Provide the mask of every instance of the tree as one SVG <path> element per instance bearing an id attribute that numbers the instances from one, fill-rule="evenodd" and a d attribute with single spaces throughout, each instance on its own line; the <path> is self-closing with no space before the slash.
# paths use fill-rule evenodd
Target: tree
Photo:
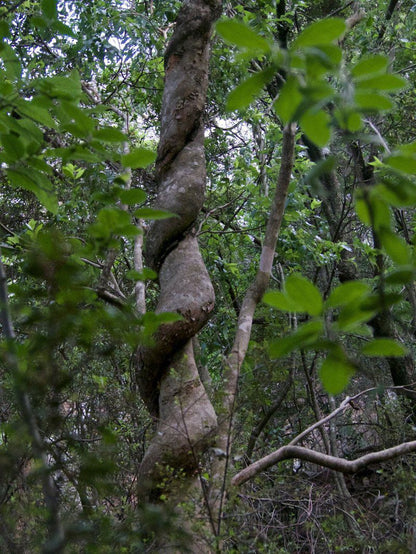
<path id="1" fill-rule="evenodd" d="M 389 467 L 399 503 L 407 503 L 405 470 L 414 471 L 410 455 L 392 467 L 388 461 L 413 451 L 413 334 L 406 320 L 414 319 L 413 259 L 414 151 L 403 110 L 411 114 L 412 99 L 403 77 L 414 62 L 409 40 L 413 11 L 405 17 L 393 1 L 381 12 L 378 7 L 295 2 L 243 2 L 225 6 L 226 17 L 217 22 L 222 8 L 217 0 L 191 0 L 187 2 L 83 3 L 42 0 L 39 4 L 20 2 L 3 8 L 0 105 L 2 240 L 1 284 L 2 366 L 2 545 L 11 552 L 42 550 L 208 551 L 257 548 L 257 528 L 273 550 L 353 548 L 386 535 L 389 508 L 385 502 L 377 525 L 363 515 L 371 491 L 384 488 L 370 470 L 377 462 L 380 476 Z M 333 492 L 327 506 L 311 490 L 320 486 L 316 465 L 335 469 L 334 489 L 341 498 L 336 516 Z M 383 548 L 394 550 L 408 543 L 412 507 L 397 528 L 389 527 Z M 325 523 L 312 531 L 285 501 L 303 511 L 304 499 L 292 490 L 309 490 L 312 518 Z M 368 487 L 358 502 L 351 497 L 357 486 L 341 475 L 368 467 Z M 267 530 L 267 502 L 264 498 L 280 490 L 279 514 L 269 517 L 277 531 Z M 392 24 L 401 37 L 393 59 L 381 53 L 393 41 Z M 248 524 L 234 537 L 233 514 Z M 337 406 L 334 394 L 351 393 Z M 145 268 L 140 248 L 145 231 Z M 294 458 L 297 464 L 281 466 L 280 461 Z M 232 496 L 247 481 L 238 501 Z M 285 524 L 296 520 L 296 533 Z M 266 480 L 258 473 L 271 467 Z"/>

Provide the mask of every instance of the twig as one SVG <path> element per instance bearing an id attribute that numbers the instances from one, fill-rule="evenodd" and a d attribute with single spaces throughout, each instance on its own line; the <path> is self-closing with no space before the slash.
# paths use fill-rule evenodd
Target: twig
<path id="1" fill-rule="evenodd" d="M 14 11 L 21 5 L 26 1 L 24 0 L 20 0 L 13 5 L 4 12 L 2 13 L 2 17 L 3 17 L 9 13 L 13 12 Z"/>
<path id="2" fill-rule="evenodd" d="M 374 124 L 369 119 L 365 119 L 364 122 L 367 123 L 376 134 L 381 144 L 387 153 L 390 154 L 391 152 L 390 148 L 385 140 L 382 136 L 380 132 Z"/>

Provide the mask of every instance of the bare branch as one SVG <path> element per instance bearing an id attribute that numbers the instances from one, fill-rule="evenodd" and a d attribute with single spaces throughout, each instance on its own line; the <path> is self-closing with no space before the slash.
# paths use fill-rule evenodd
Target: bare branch
<path id="1" fill-rule="evenodd" d="M 294 162 L 294 147 L 296 128 L 295 124 L 288 124 L 283 131 L 283 138 L 281 164 L 275 193 L 266 229 L 258 270 L 254 281 L 247 291 L 240 310 L 233 346 L 225 362 L 223 405 L 223 418 L 219 426 L 216 447 L 228 454 L 224 459 L 216 459 L 213 463 L 213 473 L 217 478 L 213 480 L 213 484 L 210 494 L 210 501 L 212 512 L 218 516 L 218 534 L 220 530 L 222 505 L 224 497 L 225 486 L 231 442 L 231 434 L 240 368 L 245 358 L 251 334 L 255 310 L 266 290 L 269 282 L 274 260 L 275 250 L 283 218 L 284 210 Z"/>
<path id="2" fill-rule="evenodd" d="M 310 450 L 308 448 L 288 445 L 283 447 L 263 458 L 257 461 L 241 471 L 233 477 L 231 484 L 235 486 L 241 485 L 262 471 L 284 460 L 296 458 L 316 464 L 343 473 L 355 473 L 361 469 L 371 464 L 383 462 L 416 451 L 416 441 L 409 441 L 391 448 L 365 455 L 355 460 L 347 460 L 322 453 Z"/>
<path id="3" fill-rule="evenodd" d="M 352 461 L 321 453 L 302 447 L 294 446 L 314 430 L 320 427 L 348 409 L 354 406 L 353 402 L 364 395 L 377 390 L 376 386 L 362 391 L 352 397 L 347 396 L 335 410 L 317 422 L 316 422 L 294 438 L 288 445 L 282 447 L 270 454 L 251 464 L 235 475 L 231 481 L 232 485 L 238 486 L 252 478 L 269 467 L 283 460 L 294 458 L 298 458 L 302 460 L 307 461 L 344 473 L 353 473 L 369 464 L 385 461 L 411 452 L 416 451 L 416 441 L 407 442 L 385 450 L 374 452 Z M 388 389 L 399 393 L 413 385 L 411 384 L 404 386 L 387 387 Z"/>

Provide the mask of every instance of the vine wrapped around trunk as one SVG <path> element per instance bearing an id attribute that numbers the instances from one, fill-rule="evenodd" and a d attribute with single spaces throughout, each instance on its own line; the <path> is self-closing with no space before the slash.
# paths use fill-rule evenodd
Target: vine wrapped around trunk
<path id="1" fill-rule="evenodd" d="M 206 175 L 204 145 L 204 131 L 202 118 L 208 81 L 209 46 L 213 23 L 220 13 L 221 2 L 217 0 L 185 0 L 178 16 L 176 27 L 165 54 L 165 83 L 161 119 L 161 133 L 156 164 L 158 191 L 155 206 L 174 213 L 177 217 L 154 221 L 147 235 L 145 253 L 147 264 L 159 272 L 160 294 L 156 312 L 176 312 L 182 316 L 180 321 L 160 326 L 154 337 L 154 345 L 140 348 L 137 354 L 137 380 L 141 395 L 151 414 L 157 418 L 157 432 L 146 453 L 141 466 L 140 487 L 142 493 L 150 497 L 161 479 L 178 471 L 191 475 L 195 473 L 201 453 L 206 449 L 217 426 L 215 413 L 199 377 L 193 354 L 192 337 L 207 323 L 214 306 L 214 291 L 200 252 L 193 227 L 203 204 Z"/>

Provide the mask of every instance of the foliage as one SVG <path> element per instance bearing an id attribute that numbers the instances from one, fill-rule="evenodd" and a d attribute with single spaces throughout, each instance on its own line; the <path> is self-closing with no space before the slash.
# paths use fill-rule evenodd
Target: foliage
<path id="1" fill-rule="evenodd" d="M 155 192 L 153 174 L 163 83 L 163 54 L 179 2 L 94 2 L 41 0 L 0 6 L 0 199 L 1 261 L 7 271 L 9 304 L 16 338 L 7 337 L 2 316 L 0 442 L 0 543 L 2 551 L 151 552 L 160 529 L 171 525 L 179 541 L 185 537 L 166 506 L 136 505 L 136 477 L 151 431 L 151 423 L 139 398 L 130 360 L 138 344 L 149 344 L 158 325 L 175 320 L 175 315 L 154 314 L 155 273 L 134 267 L 134 249 L 148 221 L 176 216 L 151 207 Z M 244 462 L 251 435 L 256 440 L 249 458 L 261 456 L 286 443 L 332 407 L 330 396 L 376 386 L 372 397 L 330 429 L 315 432 L 306 445 L 323 451 L 334 448 L 349 457 L 405 440 L 412 435 L 412 406 L 389 391 L 391 363 L 413 359 L 415 310 L 414 210 L 416 202 L 416 139 L 414 135 L 414 10 L 407 1 L 387 19 L 382 6 L 362 2 L 366 11 L 354 27 L 344 23 L 353 7 L 329 3 L 251 1 L 231 2 L 214 38 L 210 94 L 206 110 L 207 199 L 198 234 L 217 293 L 216 313 L 199 337 L 199 365 L 209 369 L 220 406 L 224 355 L 232 348 L 236 315 L 257 271 L 262 238 L 280 165 L 282 126 L 298 123 L 295 166 L 273 270 L 271 286 L 256 314 L 249 352 L 243 366 L 236 420 L 232 470 Z M 231 551 L 336 551 L 405 551 L 409 546 L 415 516 L 409 486 L 415 463 L 411 457 L 370 470 L 346 482 L 353 499 L 341 495 L 339 482 L 309 463 L 298 467 L 288 461 L 253 481 L 227 509 L 225 548 Z M 136 311 L 134 293 L 136 282 L 146 282 L 149 311 L 143 315 Z M 48 508 L 45 474 L 56 484 L 57 515 Z M 341 266 L 346 264 L 355 279 L 341 280 Z M 290 392 L 280 399 L 286 381 Z"/>

